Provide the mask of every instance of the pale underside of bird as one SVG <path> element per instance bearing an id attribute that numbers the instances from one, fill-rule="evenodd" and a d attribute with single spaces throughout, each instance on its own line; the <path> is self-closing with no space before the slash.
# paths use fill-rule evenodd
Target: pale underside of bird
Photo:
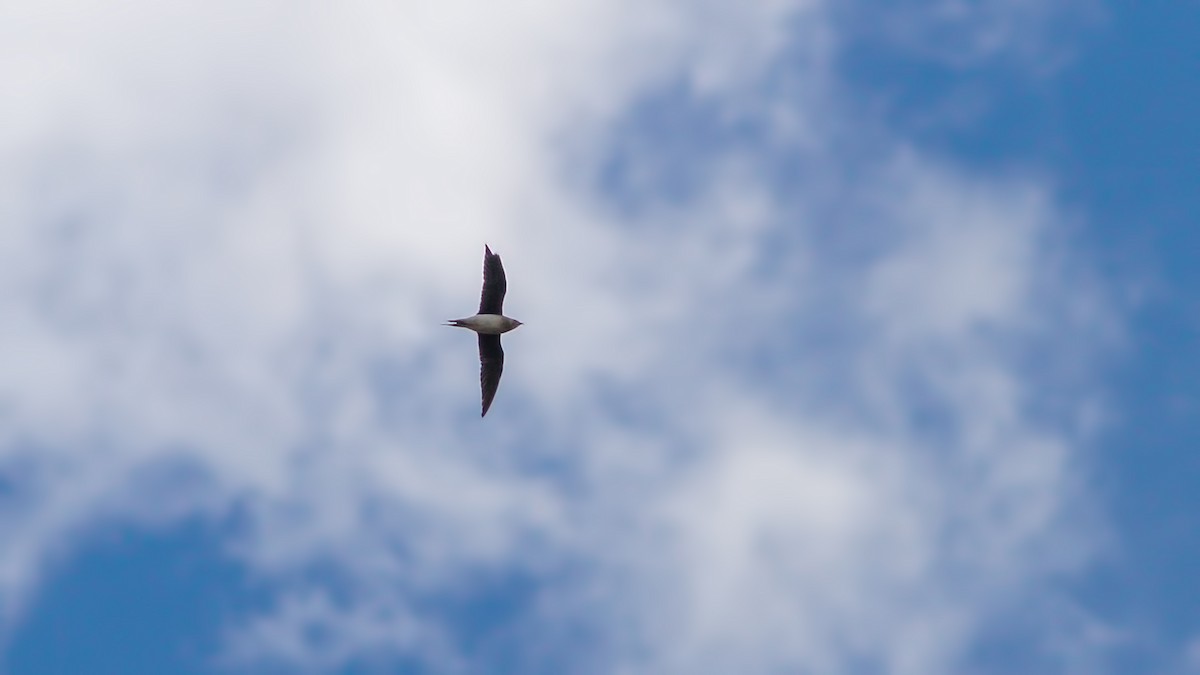
<path id="1" fill-rule="evenodd" d="M 495 396 L 503 370 L 504 355 L 499 336 L 521 325 L 521 322 L 503 315 L 503 303 L 506 291 L 506 276 L 500 258 L 485 245 L 482 293 L 478 313 L 470 317 L 448 321 L 445 325 L 467 328 L 477 333 L 481 368 L 480 375 L 482 398 L 482 410 L 481 417 L 486 415 Z"/>

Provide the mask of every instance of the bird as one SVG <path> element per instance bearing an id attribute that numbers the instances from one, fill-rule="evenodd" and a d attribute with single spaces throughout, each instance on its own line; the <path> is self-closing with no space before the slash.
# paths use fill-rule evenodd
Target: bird
<path id="1" fill-rule="evenodd" d="M 470 329 L 478 334 L 478 348 L 481 367 L 480 374 L 482 401 L 482 417 L 486 416 L 495 396 L 503 370 L 504 355 L 499 336 L 521 326 L 521 322 L 503 315 L 503 303 L 507 288 L 505 272 L 499 255 L 493 253 L 485 243 L 483 273 L 483 284 L 479 308 L 476 315 L 461 319 L 449 320 L 443 325 Z"/>

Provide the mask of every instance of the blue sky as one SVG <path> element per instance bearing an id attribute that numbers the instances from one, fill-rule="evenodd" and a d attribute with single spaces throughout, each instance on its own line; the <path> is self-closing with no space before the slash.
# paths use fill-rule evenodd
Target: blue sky
<path id="1" fill-rule="evenodd" d="M 1200 548 L 1194 541 L 1200 318 L 1195 225 L 1200 219 L 1200 4 L 1181 2 L 534 2 L 498 9 L 479 2 L 351 4 L 303 11 L 282 3 L 130 4 L 127 12 L 63 0 L 0 8 L 0 76 L 13 103 L 0 107 L 0 309 L 0 608 L 4 609 L 3 673 L 148 673 L 1200 673 Z M 507 312 L 527 324 L 504 339 L 509 362 L 493 409 L 479 420 L 474 339 L 436 324 L 474 308 L 484 241 L 503 256 L 510 276 Z"/>

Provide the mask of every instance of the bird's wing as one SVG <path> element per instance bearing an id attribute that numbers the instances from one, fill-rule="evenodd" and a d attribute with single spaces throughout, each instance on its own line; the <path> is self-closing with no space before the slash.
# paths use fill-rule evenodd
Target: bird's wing
<path id="1" fill-rule="evenodd" d="M 480 417 L 485 416 L 495 396 L 502 375 L 504 360 L 504 354 L 498 334 L 478 334 L 478 340 L 480 361 L 481 365 L 480 376 L 482 396 L 482 413 Z"/>
<path id="2" fill-rule="evenodd" d="M 490 248 L 485 245 L 484 270 L 484 278 L 480 304 L 478 314 L 503 315 L 502 307 L 506 291 L 506 278 L 500 257 L 490 251 Z"/>

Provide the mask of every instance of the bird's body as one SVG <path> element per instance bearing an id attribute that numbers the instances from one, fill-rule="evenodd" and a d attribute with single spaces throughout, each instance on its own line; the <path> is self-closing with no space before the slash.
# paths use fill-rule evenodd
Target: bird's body
<path id="1" fill-rule="evenodd" d="M 503 315 L 491 314 L 478 314 L 471 317 L 449 321 L 448 325 L 467 328 L 481 334 L 491 334 L 498 335 L 513 330 L 522 323 Z"/>
<path id="2" fill-rule="evenodd" d="M 521 325 L 520 321 L 502 315 L 503 302 L 506 291 L 506 276 L 499 256 L 491 252 L 489 247 L 485 246 L 483 289 L 478 313 L 471 317 L 447 321 L 446 325 L 467 328 L 478 334 L 479 352 L 481 366 L 482 416 L 486 415 L 494 398 L 503 369 L 504 353 L 500 343 L 500 334 L 510 331 Z"/>

